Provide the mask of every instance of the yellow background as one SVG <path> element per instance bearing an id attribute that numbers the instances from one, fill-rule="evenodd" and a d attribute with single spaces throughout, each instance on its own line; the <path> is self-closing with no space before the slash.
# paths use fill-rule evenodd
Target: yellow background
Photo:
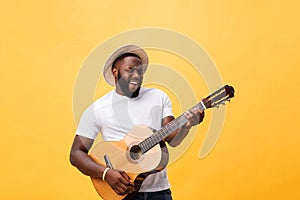
<path id="1" fill-rule="evenodd" d="M 191 38 L 205 48 L 215 63 L 225 83 L 232 84 L 236 90 L 236 96 L 232 102 L 226 106 L 227 114 L 221 137 L 213 151 L 205 159 L 199 159 L 198 155 L 208 121 L 204 122 L 191 146 L 182 157 L 168 168 L 174 199 L 197 199 L 212 200 L 235 199 L 299 199 L 300 160 L 299 149 L 299 77 L 300 55 L 299 4 L 295 1 L 146 1 L 58 1 L 14 1 L 2 2 L 0 16 L 1 23 L 0 78 L 1 163 L 0 167 L 1 179 L 0 199 L 99 199 L 88 177 L 84 176 L 69 164 L 68 157 L 76 125 L 73 118 L 72 103 L 73 88 L 80 66 L 92 49 L 114 35 L 124 31 L 145 27 L 160 27 L 177 31 Z M 207 95 L 204 90 L 199 97 Z"/>

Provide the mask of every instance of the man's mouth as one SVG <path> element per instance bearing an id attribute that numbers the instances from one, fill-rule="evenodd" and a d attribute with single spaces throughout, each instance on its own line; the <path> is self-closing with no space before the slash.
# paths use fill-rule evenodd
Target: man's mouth
<path id="1" fill-rule="evenodd" d="M 137 81 L 131 81 L 128 83 L 134 86 L 136 86 L 140 83 Z"/>

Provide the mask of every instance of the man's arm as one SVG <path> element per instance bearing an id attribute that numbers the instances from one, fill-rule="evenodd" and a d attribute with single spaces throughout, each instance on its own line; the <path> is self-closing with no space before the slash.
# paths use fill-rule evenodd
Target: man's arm
<path id="1" fill-rule="evenodd" d="M 70 160 L 71 164 L 76 167 L 84 174 L 88 176 L 89 176 L 102 179 L 102 174 L 105 169 L 105 167 L 100 165 L 93 160 L 88 154 L 88 152 L 91 147 L 93 143 L 93 140 L 82 136 L 76 135 L 73 142 L 72 149 L 71 147 Z"/>
<path id="2" fill-rule="evenodd" d="M 199 109 L 194 109 L 186 112 L 185 115 L 188 121 L 186 124 L 176 130 L 164 139 L 167 141 L 170 146 L 175 147 L 179 145 L 187 135 L 191 127 L 196 125 L 202 122 L 204 117 L 204 111 L 203 111 Z M 167 116 L 169 117 L 165 117 L 162 122 L 163 124 L 163 126 L 167 124 L 175 118 L 172 116 Z"/>
<path id="3" fill-rule="evenodd" d="M 102 179 L 103 173 L 106 167 L 100 165 L 93 160 L 88 154 L 88 152 L 91 147 L 93 143 L 93 140 L 82 136 L 76 135 L 73 142 L 70 155 L 70 160 L 71 164 L 79 169 L 85 175 L 97 178 Z M 129 177 L 125 172 L 113 169 L 109 169 L 105 175 L 105 179 L 115 192 L 120 195 L 123 195 L 133 190 L 133 184 Z"/>

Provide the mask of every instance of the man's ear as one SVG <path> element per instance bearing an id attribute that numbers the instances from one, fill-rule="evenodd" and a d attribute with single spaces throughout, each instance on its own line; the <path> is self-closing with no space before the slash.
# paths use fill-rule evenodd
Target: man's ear
<path id="1" fill-rule="evenodd" d="M 118 76 L 118 70 L 115 68 L 113 68 L 112 71 L 114 77 L 117 78 Z"/>

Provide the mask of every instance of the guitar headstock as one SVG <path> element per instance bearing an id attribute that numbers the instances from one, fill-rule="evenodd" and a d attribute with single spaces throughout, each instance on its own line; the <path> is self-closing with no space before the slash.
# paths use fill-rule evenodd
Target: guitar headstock
<path id="1" fill-rule="evenodd" d="M 206 108 L 210 108 L 217 107 L 221 104 L 225 104 L 226 101 L 230 101 L 230 99 L 234 97 L 234 93 L 235 91 L 233 87 L 228 85 L 225 85 L 225 86 L 216 91 L 208 96 L 204 99 L 202 101 Z"/>

